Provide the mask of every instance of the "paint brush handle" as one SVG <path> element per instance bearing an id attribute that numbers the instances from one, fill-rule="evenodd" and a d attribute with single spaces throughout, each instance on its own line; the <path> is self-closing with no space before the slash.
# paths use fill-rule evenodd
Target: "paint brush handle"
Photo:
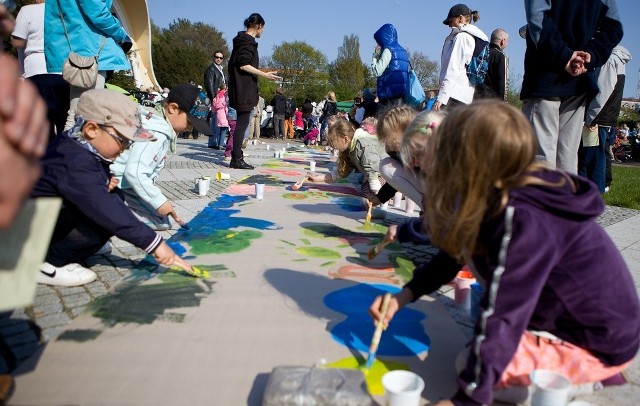
<path id="1" fill-rule="evenodd" d="M 378 244 L 371 248 L 368 252 L 368 259 L 371 260 L 377 256 L 390 242 L 393 242 L 390 240 L 388 241 L 384 241 Z"/>
<path id="2" fill-rule="evenodd" d="M 375 354 L 377 350 L 383 330 L 385 325 L 384 320 L 388 311 L 391 299 L 391 293 L 386 293 L 383 298 L 383 300 L 380 308 L 381 316 L 376 326 L 370 347 L 369 352 L 371 354 Z"/>
<path id="3" fill-rule="evenodd" d="M 365 220 L 365 224 L 369 224 L 371 220 L 373 204 L 371 202 L 367 201 L 368 207 L 368 209 Z"/>

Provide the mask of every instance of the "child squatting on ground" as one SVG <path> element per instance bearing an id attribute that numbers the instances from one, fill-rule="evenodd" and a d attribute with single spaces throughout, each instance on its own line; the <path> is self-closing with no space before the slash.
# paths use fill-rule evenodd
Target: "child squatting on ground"
<path id="1" fill-rule="evenodd" d="M 603 212 L 604 204 L 595 185 L 583 178 L 548 168 L 545 163 L 535 161 L 536 141 L 531 125 L 520 111 L 502 102 L 488 100 L 451 110 L 430 142 L 421 164 L 425 172 L 425 226 L 433 242 L 441 251 L 428 262 L 416 269 L 413 277 L 392 300 L 384 322 L 389 323 L 400 308 L 451 281 L 464 264 L 468 264 L 485 289 L 480 304 L 481 311 L 466 361 L 458 377 L 458 389 L 450 400 L 439 401 L 438 405 L 472 405 L 491 404 L 493 400 L 520 401 L 526 396 L 530 373 L 536 369 L 550 369 L 564 374 L 576 385 L 600 382 L 604 385 L 625 383 L 621 373 L 631 362 L 640 345 L 640 305 L 629 270 L 615 245 L 595 219 Z M 381 297 L 377 297 L 369 309 L 374 322 L 380 318 Z"/>
<path id="2" fill-rule="evenodd" d="M 339 119 L 329 126 L 327 140 L 329 145 L 339 151 L 336 174 L 329 173 L 320 175 L 309 173 L 308 178 L 314 182 L 333 182 L 346 177 L 355 169 L 364 175 L 360 193 L 365 197 L 373 195 L 379 191 L 384 181 L 380 176 L 378 170 L 381 158 L 387 156 L 377 138 L 377 137 L 360 128 L 356 129 L 348 120 Z"/>
<path id="3" fill-rule="evenodd" d="M 32 197 L 61 197 L 63 201 L 44 264 L 40 267 L 37 282 L 53 285 L 75 286 L 93 282 L 97 276 L 93 271 L 78 264 L 98 250 L 114 235 L 152 254 L 161 265 L 168 266 L 176 265 L 186 270 L 191 269 L 153 230 L 138 220 L 124 203 L 122 195 L 109 171 L 109 165 L 134 142 L 156 141 L 141 125 L 140 112 L 136 103 L 128 97 L 108 89 L 96 89 L 84 92 L 79 99 L 74 127 L 58 136 L 52 141 L 42 161 L 42 177 L 32 191 Z"/>

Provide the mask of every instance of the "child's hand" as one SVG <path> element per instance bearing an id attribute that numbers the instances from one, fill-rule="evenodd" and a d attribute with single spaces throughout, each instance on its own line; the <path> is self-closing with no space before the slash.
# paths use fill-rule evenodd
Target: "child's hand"
<path id="1" fill-rule="evenodd" d="M 162 265 L 169 267 L 175 264 L 178 259 L 183 262 L 175 253 L 166 243 L 167 242 L 162 241 L 160 245 L 155 249 L 152 254 L 157 262 Z"/>
<path id="2" fill-rule="evenodd" d="M 160 206 L 157 210 L 157 213 L 162 216 L 167 216 L 174 212 L 175 210 L 169 200 L 168 200 Z"/>
<path id="3" fill-rule="evenodd" d="M 115 176 L 111 176 L 111 177 L 107 186 L 108 188 L 108 192 L 110 192 L 112 191 L 118 186 L 119 182 L 118 178 Z"/>
<path id="4" fill-rule="evenodd" d="M 327 182 L 327 176 L 326 174 L 322 174 L 316 175 L 316 174 L 312 172 L 308 172 L 307 175 L 307 177 L 310 181 L 315 182 Z"/>
<path id="5" fill-rule="evenodd" d="M 375 195 L 371 195 L 367 198 L 367 202 L 374 206 L 374 207 L 382 204 L 382 203 L 379 198 Z"/>
<path id="6" fill-rule="evenodd" d="M 413 294 L 408 288 L 404 288 L 399 292 L 392 296 L 387 313 L 383 322 L 386 327 L 389 324 L 397 311 L 413 300 Z M 371 305 L 369 309 L 369 313 L 373 320 L 375 325 L 379 322 L 381 317 L 380 308 L 383 300 L 383 296 L 378 296 Z"/>
<path id="7" fill-rule="evenodd" d="M 383 242 L 388 243 L 396 240 L 397 238 L 397 227 L 399 227 L 395 224 L 391 225 L 390 225 L 385 236 L 383 240 Z"/>

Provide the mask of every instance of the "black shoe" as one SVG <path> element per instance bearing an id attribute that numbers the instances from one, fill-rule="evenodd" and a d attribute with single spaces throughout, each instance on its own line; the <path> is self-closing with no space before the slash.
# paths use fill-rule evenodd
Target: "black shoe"
<path id="1" fill-rule="evenodd" d="M 220 148 L 217 146 L 208 146 L 208 148 L 212 149 L 216 149 L 216 150 Z"/>
<path id="2" fill-rule="evenodd" d="M 233 169 L 254 169 L 254 166 L 252 166 L 248 164 L 241 158 L 238 160 L 234 160 L 232 157 L 229 167 Z"/>

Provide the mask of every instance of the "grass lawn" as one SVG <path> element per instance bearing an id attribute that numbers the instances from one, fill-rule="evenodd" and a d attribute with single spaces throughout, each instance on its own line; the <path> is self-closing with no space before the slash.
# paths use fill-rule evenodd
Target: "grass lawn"
<path id="1" fill-rule="evenodd" d="M 604 194 L 604 199 L 607 205 L 623 207 L 633 209 L 640 210 L 640 166 L 622 166 L 614 165 L 612 168 L 613 181 L 608 193 Z"/>

